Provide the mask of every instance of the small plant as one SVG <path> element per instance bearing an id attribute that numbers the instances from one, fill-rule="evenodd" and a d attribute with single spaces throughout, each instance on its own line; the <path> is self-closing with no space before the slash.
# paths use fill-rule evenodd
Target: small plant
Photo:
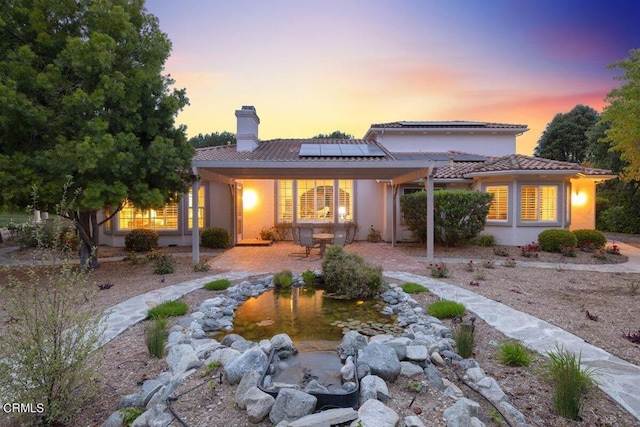
<path id="1" fill-rule="evenodd" d="M 428 288 L 420 284 L 411 282 L 406 282 L 408 283 L 404 283 L 401 287 L 403 291 L 409 294 L 412 294 L 426 292 L 428 291 Z"/>
<path id="2" fill-rule="evenodd" d="M 224 249 L 230 247 L 230 237 L 229 233 L 226 229 L 218 227 L 212 227 L 203 230 L 200 235 L 201 244 L 203 247 L 215 249 Z"/>
<path id="3" fill-rule="evenodd" d="M 216 280 L 206 283 L 203 287 L 204 289 L 213 291 L 216 290 L 225 290 L 231 286 L 231 282 L 230 280 L 225 278 L 226 279 L 220 279 Z"/>
<path id="4" fill-rule="evenodd" d="M 119 410 L 122 416 L 123 427 L 130 427 L 136 419 L 142 415 L 147 408 L 141 407 L 127 407 Z"/>
<path id="5" fill-rule="evenodd" d="M 133 265 L 140 265 L 145 263 L 149 260 L 148 259 L 147 257 L 140 256 L 134 251 L 129 251 L 127 255 L 123 258 L 123 260 L 128 261 Z"/>
<path id="6" fill-rule="evenodd" d="M 620 255 L 620 251 L 619 246 L 615 245 L 617 244 L 613 244 L 611 245 L 606 247 L 605 251 L 607 254 L 616 255 Z"/>
<path id="7" fill-rule="evenodd" d="M 206 272 L 210 270 L 210 265 L 206 262 L 201 262 L 203 261 L 199 262 L 193 266 L 194 272 Z"/>
<path id="8" fill-rule="evenodd" d="M 622 337 L 636 344 L 640 344 L 640 328 L 637 333 L 627 332 L 622 334 Z"/>
<path id="9" fill-rule="evenodd" d="M 537 243 L 533 242 L 530 243 L 522 246 L 517 246 L 520 250 L 521 254 L 521 256 L 528 258 L 538 258 L 539 254 L 540 247 Z"/>
<path id="10" fill-rule="evenodd" d="M 501 362 L 502 363 L 509 366 L 529 366 L 533 359 L 533 355 L 531 351 L 519 341 L 502 341 L 498 347 L 498 357 Z"/>
<path id="11" fill-rule="evenodd" d="M 151 322 L 148 322 L 145 328 L 145 340 L 150 356 L 160 359 L 164 356 L 164 345 L 168 335 L 166 328 L 167 326 L 167 319 L 163 317 L 153 319 Z"/>
<path id="12" fill-rule="evenodd" d="M 491 247 L 496 245 L 496 240 L 495 236 L 488 234 L 482 234 L 478 236 L 477 241 L 478 245 L 482 247 Z"/>
<path id="13" fill-rule="evenodd" d="M 597 259 L 604 260 L 607 258 L 606 253 L 604 249 L 600 249 L 593 253 L 592 257 Z"/>
<path id="14" fill-rule="evenodd" d="M 447 318 L 452 318 L 463 315 L 466 312 L 466 308 L 461 304 L 453 301 L 445 300 L 441 300 L 430 304 L 427 308 L 428 313 L 432 316 L 440 319 Z"/>
<path id="15" fill-rule="evenodd" d="M 158 246 L 158 242 L 159 236 L 157 231 L 148 229 L 133 229 L 125 235 L 125 247 L 130 251 L 141 252 L 145 252 L 155 248 Z"/>
<path id="16" fill-rule="evenodd" d="M 504 267 L 513 268 L 517 265 L 517 261 L 512 257 L 505 260 L 504 259 L 503 265 Z"/>
<path id="17" fill-rule="evenodd" d="M 188 310 L 188 305 L 182 301 L 175 300 L 173 301 L 166 301 L 148 310 L 147 314 L 148 318 L 155 319 L 165 318 L 175 316 L 180 316 L 186 314 Z"/>
<path id="18" fill-rule="evenodd" d="M 170 254 L 162 253 L 155 257 L 154 266 L 154 273 L 160 275 L 174 273 L 176 266 L 176 261 L 174 257 Z"/>
<path id="19" fill-rule="evenodd" d="M 577 257 L 577 254 L 575 246 L 572 246 L 563 244 L 562 243 L 560 252 L 561 252 L 563 256 L 568 257 Z"/>
<path id="20" fill-rule="evenodd" d="M 587 241 L 589 242 L 579 243 L 579 247 L 581 251 L 591 253 L 595 252 L 597 248 L 593 242 Z"/>
<path id="21" fill-rule="evenodd" d="M 494 247 L 493 250 L 494 255 L 499 256 L 505 257 L 509 256 L 509 251 L 504 247 Z"/>
<path id="22" fill-rule="evenodd" d="M 274 285 L 278 288 L 288 288 L 292 285 L 293 281 L 293 275 L 291 270 L 284 270 L 280 272 L 273 275 L 273 279 Z"/>
<path id="23" fill-rule="evenodd" d="M 316 276 L 314 271 L 312 270 L 306 270 L 301 274 L 304 283 L 306 286 L 310 286 L 314 284 L 315 282 Z"/>
<path id="24" fill-rule="evenodd" d="M 272 241 L 276 241 L 277 239 L 276 234 L 273 227 L 269 228 L 270 227 L 263 227 L 260 232 L 260 238 L 261 240 Z"/>
<path id="25" fill-rule="evenodd" d="M 547 378 L 553 382 L 555 387 L 553 401 L 556 412 L 560 415 L 568 419 L 579 420 L 583 396 L 590 389 L 594 383 L 593 378 L 595 374 L 594 370 L 589 368 L 585 369 L 581 369 L 581 354 L 577 356 L 565 349 L 556 347 L 554 351 L 548 352 L 549 360 L 545 366 L 545 371 Z"/>
<path id="26" fill-rule="evenodd" d="M 465 265 L 464 270 L 464 271 L 471 272 L 475 271 L 475 267 L 472 260 L 471 260 Z"/>
<path id="27" fill-rule="evenodd" d="M 291 234 L 292 227 L 292 223 L 284 222 L 280 222 L 282 223 L 275 223 L 273 227 L 273 229 L 277 238 L 277 240 L 282 241 L 287 240 L 287 239 Z"/>
<path id="28" fill-rule="evenodd" d="M 478 281 L 482 281 L 486 280 L 486 275 L 484 271 L 480 270 L 474 274 L 474 280 Z"/>
<path id="29" fill-rule="evenodd" d="M 483 267 L 486 269 L 494 269 L 495 267 L 495 261 L 491 260 L 487 260 L 483 261 Z"/>
<path id="30" fill-rule="evenodd" d="M 220 366 L 220 362 L 218 361 L 213 361 L 206 365 L 207 372 L 208 371 L 210 372 L 218 370 Z"/>
<path id="31" fill-rule="evenodd" d="M 473 325 L 464 324 L 458 324 L 454 329 L 453 333 L 453 337 L 456 344 L 457 351 L 460 356 L 464 358 L 468 358 L 473 356 L 474 338 L 473 334 L 474 330 Z"/>
<path id="32" fill-rule="evenodd" d="M 367 240 L 368 242 L 377 243 L 381 241 L 382 241 L 382 239 L 381 234 L 379 230 L 375 229 L 373 225 L 370 225 L 370 230 L 367 236 Z"/>
<path id="33" fill-rule="evenodd" d="M 384 285 L 384 280 L 381 266 L 368 264 L 363 257 L 355 253 L 348 253 L 344 251 L 343 247 L 336 245 L 327 248 L 322 264 L 322 270 L 324 281 L 324 285 L 327 292 L 334 293 L 346 298 L 354 298 L 363 299 L 372 298 L 380 292 Z"/>
<path id="34" fill-rule="evenodd" d="M 422 392 L 423 388 L 423 386 L 421 382 L 414 381 L 410 381 L 406 386 L 407 390 L 411 391 L 415 393 L 419 393 Z"/>
<path id="35" fill-rule="evenodd" d="M 631 296 L 634 296 L 638 294 L 640 290 L 640 282 L 633 282 L 628 285 L 629 292 Z"/>
<path id="36" fill-rule="evenodd" d="M 438 278 L 447 278 L 451 276 L 450 270 L 444 262 L 439 262 L 441 263 L 432 264 L 432 263 L 428 264 L 428 268 L 430 269 L 431 273 L 431 277 Z"/>

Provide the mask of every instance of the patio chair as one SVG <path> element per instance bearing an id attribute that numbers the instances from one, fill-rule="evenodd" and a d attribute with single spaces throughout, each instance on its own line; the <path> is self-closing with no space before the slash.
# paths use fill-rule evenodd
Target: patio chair
<path id="1" fill-rule="evenodd" d="M 309 227 L 300 228 L 300 246 L 305 247 L 305 257 L 309 256 L 312 249 L 321 247 L 318 242 L 314 242 L 313 235 L 313 228 Z"/>
<path id="2" fill-rule="evenodd" d="M 293 241 L 296 246 L 301 246 L 300 237 L 300 233 L 301 227 L 297 225 L 293 225 L 292 228 L 292 235 Z M 307 256 L 306 251 L 304 252 L 298 252 L 290 253 L 289 256 L 302 257 Z"/>
<path id="3" fill-rule="evenodd" d="M 344 229 L 337 229 L 334 233 L 334 238 L 332 244 L 335 245 L 343 246 L 346 244 L 347 234 L 346 230 Z"/>

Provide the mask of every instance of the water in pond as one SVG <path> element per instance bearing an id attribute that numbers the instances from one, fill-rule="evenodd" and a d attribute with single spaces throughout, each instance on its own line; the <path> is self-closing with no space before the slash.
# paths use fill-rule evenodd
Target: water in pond
<path id="1" fill-rule="evenodd" d="M 384 333 L 384 328 L 391 328 L 395 323 L 395 317 L 384 317 L 380 313 L 384 303 L 377 301 L 367 301 L 336 299 L 323 296 L 324 290 L 312 287 L 303 287 L 286 290 L 270 290 L 257 297 L 246 301 L 236 310 L 233 330 L 228 332 L 238 334 L 249 340 L 257 342 L 262 339 L 268 339 L 279 333 L 287 333 L 295 343 L 306 342 L 341 341 L 343 328 L 355 329 L 370 328 L 378 328 L 377 333 Z"/>

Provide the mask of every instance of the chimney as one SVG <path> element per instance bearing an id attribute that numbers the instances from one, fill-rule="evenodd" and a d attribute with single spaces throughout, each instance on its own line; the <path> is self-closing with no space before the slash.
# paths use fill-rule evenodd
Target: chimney
<path id="1" fill-rule="evenodd" d="M 251 106 L 242 106 L 242 109 L 234 111 L 237 119 L 237 134 L 236 132 L 237 148 L 237 152 L 247 151 L 252 152 L 258 147 L 258 127 L 260 120 L 256 113 L 255 107 Z"/>

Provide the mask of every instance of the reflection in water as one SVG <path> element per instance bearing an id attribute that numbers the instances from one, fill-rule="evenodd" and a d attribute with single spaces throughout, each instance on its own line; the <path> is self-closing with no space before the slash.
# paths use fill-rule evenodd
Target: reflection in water
<path id="1" fill-rule="evenodd" d="M 394 321 L 379 314 L 382 307 L 378 301 L 368 301 L 346 300 L 323 297 L 324 291 L 311 287 L 302 287 L 283 290 L 276 290 L 268 291 L 256 298 L 251 298 L 243 303 L 236 311 L 234 318 L 234 330 L 227 333 L 239 334 L 248 340 L 257 342 L 262 339 L 268 339 L 279 333 L 286 333 L 297 343 L 304 341 L 326 341 L 333 342 L 342 340 L 342 328 L 330 324 L 337 320 L 345 321 L 349 319 L 367 321 L 375 320 L 381 323 L 390 323 Z"/>

